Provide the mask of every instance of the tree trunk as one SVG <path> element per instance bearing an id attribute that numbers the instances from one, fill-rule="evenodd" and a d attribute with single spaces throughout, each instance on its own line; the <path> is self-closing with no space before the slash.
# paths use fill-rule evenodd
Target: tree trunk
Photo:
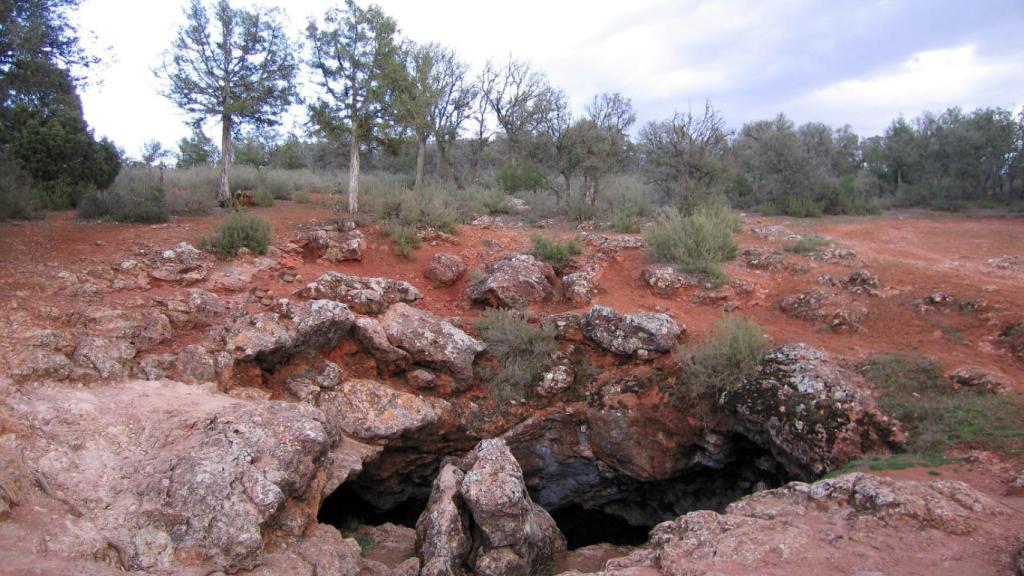
<path id="1" fill-rule="evenodd" d="M 449 154 L 449 144 L 437 140 L 438 152 L 439 172 L 446 182 L 454 181 L 457 189 L 464 190 L 464 184 L 462 180 L 451 161 Z"/>
<path id="2" fill-rule="evenodd" d="M 232 198 L 230 190 L 229 175 L 232 153 L 231 148 L 231 141 L 232 119 L 230 115 L 222 115 L 222 121 L 221 164 L 219 189 L 218 194 L 218 203 L 222 206 L 226 206 L 230 204 Z"/>
<path id="3" fill-rule="evenodd" d="M 588 196 L 591 206 L 596 206 L 596 199 L 598 191 L 598 178 L 595 176 L 590 179 L 590 184 L 588 192 Z"/>
<path id="4" fill-rule="evenodd" d="M 354 214 L 358 212 L 358 204 L 359 164 L 360 160 L 359 155 L 359 144 L 357 132 L 354 128 L 352 134 L 350 149 L 349 181 L 348 190 L 348 207 L 349 213 Z"/>
<path id="5" fill-rule="evenodd" d="M 425 134 L 421 136 L 417 136 L 417 155 L 414 184 L 414 190 L 419 191 L 421 188 L 423 180 L 426 156 L 426 143 L 427 137 Z"/>
<path id="6" fill-rule="evenodd" d="M 564 186 L 564 193 L 566 198 L 571 198 L 571 175 L 567 173 L 563 174 Z M 558 204 L 561 204 L 562 199 L 562 195 L 556 191 L 556 200 Z"/>

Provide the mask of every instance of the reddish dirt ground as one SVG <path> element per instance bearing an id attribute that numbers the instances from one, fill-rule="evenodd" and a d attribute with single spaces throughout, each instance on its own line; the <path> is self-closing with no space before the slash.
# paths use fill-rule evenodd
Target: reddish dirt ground
<path id="1" fill-rule="evenodd" d="M 843 356 L 850 364 L 881 352 L 910 352 L 935 358 L 946 370 L 975 365 L 1006 380 L 1017 394 L 1024 392 L 1024 366 L 999 346 L 994 338 L 1007 323 L 1024 319 L 1024 266 L 997 270 L 987 260 L 1013 255 L 1024 258 L 1024 218 L 947 216 L 924 212 L 894 212 L 875 217 L 804 220 L 744 216 L 744 227 L 738 237 L 741 247 L 783 248 L 786 240 L 762 240 L 750 231 L 754 226 L 781 225 L 794 234 L 825 234 L 839 246 L 854 250 L 885 287 L 885 297 L 861 295 L 855 298 L 870 310 L 862 331 L 835 334 L 819 323 L 787 317 L 778 310 L 778 299 L 816 286 L 821 273 L 844 279 L 855 269 L 786 253 L 789 262 L 807 265 L 805 273 L 753 270 L 738 260 L 725 266 L 728 276 L 755 284 L 754 292 L 734 300 L 738 311 L 762 324 L 776 343 L 803 341 Z M 0 224 L 0 357 L 7 357 L 25 336 L 102 300 L 144 304 L 149 299 L 182 291 L 183 287 L 152 283 L 149 290 L 122 290 L 91 297 L 70 296 L 57 288 L 57 274 L 66 271 L 88 276 L 93 269 L 108 269 L 127 259 L 169 248 L 182 241 L 198 244 L 203 236 L 211 234 L 224 215 L 180 219 L 160 226 L 81 222 L 71 213 L 55 213 L 38 222 Z M 254 273 L 252 284 L 283 297 L 330 269 L 362 276 L 385 276 L 410 281 L 425 294 L 420 306 L 448 317 L 457 317 L 463 325 L 482 312 L 461 296 L 470 276 L 447 288 L 436 288 L 422 276 L 432 256 L 440 251 L 461 255 L 472 271 L 503 254 L 528 250 L 533 228 L 489 229 L 461 226 L 457 245 L 426 243 L 407 260 L 394 253 L 390 240 L 367 228 L 367 250 L 362 262 L 297 261 L 298 282 L 285 284 L 274 269 Z M 668 312 L 688 327 L 689 341 L 698 341 L 724 314 L 721 304 L 695 304 L 688 293 L 669 299 L 653 296 L 639 277 L 645 264 L 643 250 L 621 250 L 600 276 L 600 292 L 594 301 L 627 312 L 642 310 Z M 282 247 L 308 222 L 333 218 L 330 210 L 318 205 L 280 202 L 273 207 L 252 209 L 273 224 L 275 245 Z M 922 314 L 914 310 L 913 301 L 938 290 L 963 299 L 984 299 L 993 309 L 985 314 L 951 311 Z M 559 312 L 574 308 L 563 301 L 533 307 L 535 313 Z M 541 232 L 567 237 L 576 232 L 566 224 Z M 245 291 L 220 295 L 235 300 L 248 297 Z M 187 343 L 188 335 L 170 344 L 175 350 Z M 220 261 L 218 268 L 235 266 L 237 261 Z"/>

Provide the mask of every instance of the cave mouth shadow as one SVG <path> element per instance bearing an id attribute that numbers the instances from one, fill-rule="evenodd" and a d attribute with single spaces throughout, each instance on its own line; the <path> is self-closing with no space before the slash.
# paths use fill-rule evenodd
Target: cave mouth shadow
<path id="1" fill-rule="evenodd" d="M 572 505 L 556 509 L 549 512 L 566 539 L 568 549 L 573 550 L 595 544 L 608 544 L 626 546 L 640 546 L 647 541 L 650 529 L 654 526 L 636 526 L 619 516 L 597 509 L 589 509 L 576 505 Z"/>
<path id="2" fill-rule="evenodd" d="M 388 523 L 414 528 L 419 517 L 426 507 L 426 499 L 408 498 L 397 505 L 387 509 L 378 508 L 362 496 L 358 489 L 347 483 L 340 486 L 322 501 L 317 516 L 318 522 L 331 525 L 344 532 L 351 532 L 363 524 L 377 526 Z"/>

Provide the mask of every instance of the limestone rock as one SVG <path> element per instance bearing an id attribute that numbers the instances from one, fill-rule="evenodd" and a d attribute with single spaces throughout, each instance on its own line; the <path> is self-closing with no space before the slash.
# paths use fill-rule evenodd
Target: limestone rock
<path id="1" fill-rule="evenodd" d="M 347 306 L 332 300 L 314 300 L 293 304 L 284 301 L 277 312 L 272 311 L 254 315 L 245 315 L 232 321 L 225 329 L 224 336 L 225 347 L 238 361 L 254 361 L 262 366 L 272 367 L 299 353 L 327 349 L 336 345 L 349 331 L 354 321 L 354 316 Z"/>
<path id="2" fill-rule="evenodd" d="M 753 440 L 766 447 L 797 477 L 811 477 L 839 468 L 851 461 L 871 453 L 886 452 L 903 444 L 903 434 L 898 425 L 878 410 L 871 398 L 863 389 L 859 376 L 839 367 L 824 352 L 803 344 L 789 344 L 767 354 L 757 375 L 746 381 L 736 390 L 725 395 L 724 405 L 737 419 L 741 429 Z"/>
<path id="3" fill-rule="evenodd" d="M 466 296 L 473 302 L 494 307 L 519 308 L 532 304 L 551 300 L 554 295 L 557 278 L 551 266 L 529 255 L 516 254 L 488 264 L 484 269 L 485 276 L 467 287 Z"/>
<path id="4" fill-rule="evenodd" d="M 417 523 L 417 549 L 423 568 L 422 574 L 458 574 L 462 565 L 469 561 L 475 574 L 493 576 L 538 576 L 550 570 L 556 553 L 566 549 L 565 540 L 549 514 L 530 499 L 518 464 L 503 439 L 488 439 L 480 442 L 461 463 L 447 463 L 436 481 L 427 507 Z"/>
<path id="5" fill-rule="evenodd" d="M 379 319 L 390 343 L 404 350 L 411 355 L 414 362 L 445 370 L 456 379 L 458 390 L 462 389 L 470 383 L 473 377 L 473 363 L 477 355 L 485 349 L 485 345 L 451 324 L 428 312 L 400 303 L 393 306 Z"/>
<path id="6" fill-rule="evenodd" d="M 685 329 L 666 314 L 656 313 L 639 313 L 623 315 L 607 307 L 596 305 L 581 317 L 581 327 L 585 336 L 607 350 L 620 355 L 632 355 L 641 351 L 668 352 L 672 350 L 678 339 Z"/>
<path id="7" fill-rule="evenodd" d="M 357 339 L 376 361 L 381 373 L 386 376 L 396 372 L 404 371 L 411 362 L 411 357 L 407 352 L 391 344 L 384 329 L 378 321 L 368 317 L 358 317 L 354 324 L 354 332 Z"/>
<path id="8" fill-rule="evenodd" d="M 670 266 L 648 266 L 643 271 L 640 278 L 648 285 L 653 293 L 659 296 L 667 298 L 674 296 L 678 291 L 684 288 L 696 287 L 700 285 L 699 278 L 693 275 L 679 272 Z"/>
<path id="9" fill-rule="evenodd" d="M 450 286 L 463 277 L 467 269 L 465 262 L 459 257 L 452 254 L 440 253 L 434 255 L 431 259 L 429 266 L 423 275 L 437 286 Z"/>
<path id="10" fill-rule="evenodd" d="M 408 433 L 439 424 L 446 419 L 451 407 L 446 401 L 395 390 L 382 383 L 370 380 L 347 380 L 330 390 L 324 390 L 319 394 L 317 405 L 325 414 L 336 430 L 363 441 L 374 441 L 392 439 Z"/>
<path id="11" fill-rule="evenodd" d="M 358 277 L 331 271 L 324 274 L 318 279 L 297 291 L 296 295 L 306 298 L 335 300 L 347 304 L 356 312 L 362 314 L 378 314 L 397 302 L 411 303 L 422 298 L 422 294 L 410 283 L 387 278 L 373 277 Z"/>

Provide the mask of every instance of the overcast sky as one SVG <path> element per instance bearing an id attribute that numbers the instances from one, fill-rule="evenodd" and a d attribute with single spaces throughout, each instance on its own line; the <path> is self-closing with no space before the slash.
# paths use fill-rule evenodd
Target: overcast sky
<path id="1" fill-rule="evenodd" d="M 402 34 L 419 42 L 437 41 L 452 47 L 477 70 L 489 57 L 526 59 L 568 93 L 577 113 L 598 92 L 619 91 L 633 99 L 639 124 L 711 101 L 733 127 L 784 112 L 797 122 L 822 121 L 837 126 L 848 123 L 862 136 L 880 133 L 893 118 L 958 105 L 968 109 L 983 106 L 1021 107 L 1024 95 L 1024 0 L 852 0 L 848 1 L 754 0 L 712 1 L 629 0 L 616 2 L 552 0 L 383 0 L 378 3 L 397 20 Z M 184 0 L 84 0 L 80 10 L 81 27 L 97 38 L 87 44 L 106 61 L 83 94 L 86 118 L 98 135 L 110 137 L 130 154 L 137 155 L 144 141 L 158 139 L 171 149 L 188 130 L 181 115 L 160 93 L 161 83 L 152 72 L 183 22 Z M 297 36 L 311 15 L 321 15 L 334 1 L 280 1 L 291 27 Z"/>

